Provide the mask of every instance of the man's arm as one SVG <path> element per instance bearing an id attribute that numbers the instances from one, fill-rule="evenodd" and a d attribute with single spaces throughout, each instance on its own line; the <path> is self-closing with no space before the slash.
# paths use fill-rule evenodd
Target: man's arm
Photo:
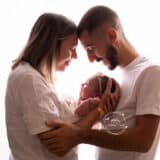
<path id="1" fill-rule="evenodd" d="M 136 119 L 136 124 L 135 128 L 131 128 L 126 130 L 123 134 L 119 135 L 113 135 L 109 134 L 104 130 L 93 130 L 93 129 L 77 127 L 76 125 L 70 124 L 61 123 L 53 122 L 49 124 L 60 128 L 55 131 L 50 133 L 48 133 L 40 136 L 41 140 L 47 147 L 50 151 L 58 155 L 62 156 L 68 152 L 71 148 L 81 143 L 90 144 L 109 149 L 124 151 L 146 152 L 150 149 L 157 131 L 158 126 L 159 122 L 159 118 L 158 116 L 150 115 L 143 115 L 141 116 L 137 116 Z"/>
<path id="2" fill-rule="evenodd" d="M 158 116 L 150 115 L 145 115 L 141 116 L 137 116 L 136 119 L 136 126 L 135 128 L 127 129 L 123 134 L 119 135 L 112 135 L 108 134 L 105 130 L 101 131 L 98 130 L 84 129 L 79 130 L 79 134 L 81 138 L 80 142 L 94 145 L 101 147 L 102 147 L 115 150 L 126 151 L 146 152 L 149 150 L 152 144 L 157 131 L 158 126 L 159 122 L 159 118 Z"/>

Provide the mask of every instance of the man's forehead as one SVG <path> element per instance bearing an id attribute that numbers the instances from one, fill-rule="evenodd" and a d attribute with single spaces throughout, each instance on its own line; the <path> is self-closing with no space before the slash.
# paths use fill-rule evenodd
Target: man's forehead
<path id="1" fill-rule="evenodd" d="M 88 35 L 88 31 L 83 31 L 80 37 L 80 40 L 83 46 L 87 46 L 91 44 L 91 38 L 89 34 Z"/>

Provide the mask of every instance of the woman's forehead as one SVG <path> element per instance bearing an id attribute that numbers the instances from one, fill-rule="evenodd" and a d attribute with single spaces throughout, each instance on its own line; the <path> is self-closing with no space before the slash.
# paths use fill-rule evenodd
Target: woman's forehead
<path id="1" fill-rule="evenodd" d="M 77 45 L 78 41 L 78 37 L 76 33 L 74 33 L 68 36 L 63 38 L 62 41 L 63 42 L 67 44 L 73 45 Z"/>

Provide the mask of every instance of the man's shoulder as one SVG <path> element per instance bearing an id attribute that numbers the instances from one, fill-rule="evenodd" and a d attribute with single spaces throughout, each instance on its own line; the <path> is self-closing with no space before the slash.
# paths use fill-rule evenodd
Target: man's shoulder
<path id="1" fill-rule="evenodd" d="M 152 64 L 148 66 L 142 71 L 141 75 L 143 76 L 147 74 L 156 74 L 160 73 L 160 65 L 154 64 Z"/>
<path id="2" fill-rule="evenodd" d="M 136 83 L 138 83 L 142 84 L 142 83 L 144 84 L 145 82 L 149 82 L 150 84 L 156 82 L 158 80 L 159 82 L 160 78 L 160 66 L 155 64 L 151 64 L 153 65 L 150 65 L 144 69 L 143 70 L 138 77 Z"/>

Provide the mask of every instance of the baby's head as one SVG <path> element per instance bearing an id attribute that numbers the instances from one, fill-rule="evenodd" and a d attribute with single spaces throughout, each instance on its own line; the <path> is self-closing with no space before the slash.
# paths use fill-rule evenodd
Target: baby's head
<path id="1" fill-rule="evenodd" d="M 84 83 L 82 84 L 80 92 L 80 100 L 84 100 L 89 98 L 100 97 L 102 96 L 106 88 L 108 79 L 110 78 L 105 75 L 101 74 L 98 75 L 95 75 L 90 78 Z M 115 81 L 112 81 L 112 87 L 111 92 L 114 92 L 115 88 Z"/>

